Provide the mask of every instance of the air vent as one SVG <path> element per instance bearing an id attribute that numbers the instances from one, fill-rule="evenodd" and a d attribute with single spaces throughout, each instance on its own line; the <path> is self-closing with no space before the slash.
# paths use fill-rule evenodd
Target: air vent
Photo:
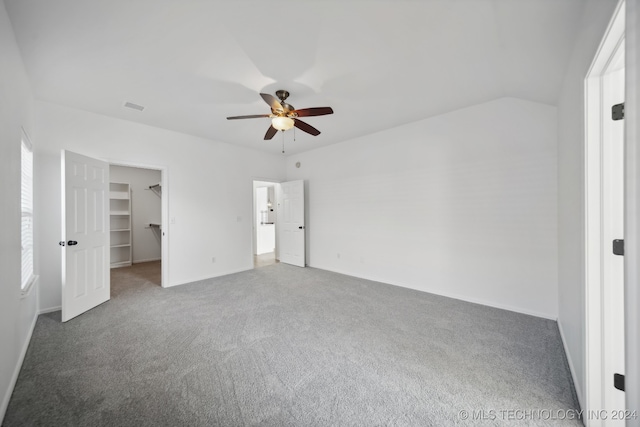
<path id="1" fill-rule="evenodd" d="M 145 107 L 134 103 L 128 102 L 127 101 L 124 105 L 124 107 L 125 107 L 140 111 L 143 111 Z"/>

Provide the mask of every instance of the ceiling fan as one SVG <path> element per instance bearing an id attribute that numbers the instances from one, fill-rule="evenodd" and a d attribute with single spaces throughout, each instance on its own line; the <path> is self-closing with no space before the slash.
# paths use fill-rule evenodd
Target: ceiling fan
<path id="1" fill-rule="evenodd" d="M 272 139 L 278 130 L 285 131 L 295 127 L 314 136 L 320 135 L 320 131 L 307 123 L 299 119 L 299 117 L 307 117 L 333 114 L 332 107 L 322 107 L 308 108 L 296 110 L 293 106 L 285 102 L 289 95 L 289 91 L 279 89 L 276 93 L 277 98 L 269 94 L 259 93 L 263 99 L 271 108 L 271 114 L 237 116 L 227 117 L 228 120 L 255 118 L 264 118 L 268 117 L 272 119 L 271 125 L 265 134 L 264 140 L 268 140 Z"/>

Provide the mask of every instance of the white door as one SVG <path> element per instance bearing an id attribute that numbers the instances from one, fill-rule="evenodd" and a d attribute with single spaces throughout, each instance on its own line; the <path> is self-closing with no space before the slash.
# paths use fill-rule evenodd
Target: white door
<path id="1" fill-rule="evenodd" d="M 110 299 L 109 232 L 107 218 L 109 182 L 109 167 L 108 163 L 63 150 L 62 155 L 62 240 L 62 297 L 62 321 L 65 322 Z"/>
<path id="2" fill-rule="evenodd" d="M 613 255 L 611 242 L 615 239 L 624 239 L 624 120 L 611 120 L 611 106 L 624 102 L 624 55 L 620 54 L 615 57 L 610 66 L 613 70 L 602 78 L 602 89 L 603 105 L 606 116 L 603 121 L 602 180 L 602 211 L 604 252 L 603 267 L 603 349 L 605 388 L 604 399 L 605 408 L 612 410 L 625 409 L 625 393 L 612 386 L 614 374 L 625 375 L 624 306 L 624 256 Z M 609 426 L 626 424 L 624 420 L 610 419 L 604 424 Z"/>
<path id="3" fill-rule="evenodd" d="M 280 219 L 278 222 L 278 232 L 280 237 L 278 244 L 280 261 L 286 263 L 301 267 L 305 267 L 305 244 L 304 201 L 304 181 L 301 180 L 297 181 L 285 182 L 280 184 L 281 194 Z"/>
<path id="4" fill-rule="evenodd" d="M 625 393 L 614 387 L 614 374 L 625 375 L 624 272 L 624 257 L 613 254 L 613 239 L 624 239 L 624 121 L 613 116 L 612 106 L 624 102 L 625 90 L 625 76 L 624 5 L 616 12 L 585 81 L 586 119 L 585 169 L 586 243 L 586 290 L 585 294 L 586 348 L 586 412 L 604 411 L 610 416 L 600 419 L 585 417 L 587 427 L 598 426 L 606 427 L 626 424 L 624 418 L 611 415 L 625 409 Z"/>

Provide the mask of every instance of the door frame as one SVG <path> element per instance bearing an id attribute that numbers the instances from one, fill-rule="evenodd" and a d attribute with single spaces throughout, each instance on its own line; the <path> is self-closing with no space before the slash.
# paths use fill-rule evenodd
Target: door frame
<path id="1" fill-rule="evenodd" d="M 602 179 L 603 136 L 602 131 L 602 101 L 603 77 L 607 71 L 610 63 L 621 45 L 625 40 L 625 0 L 621 0 L 618 4 L 584 81 L 585 105 L 585 120 L 584 173 L 585 191 L 584 195 L 585 213 L 585 255 L 585 399 L 586 411 L 604 409 L 604 388 L 612 385 L 613 379 L 605 383 L 602 352 L 604 347 L 603 338 L 604 311 L 602 305 L 604 290 L 602 276 L 603 253 L 608 243 L 602 241 L 602 213 L 601 198 L 603 190 Z M 601 420 L 593 420 L 586 418 L 587 427 Z"/>
<path id="2" fill-rule="evenodd" d="M 169 221 L 169 175 L 167 166 L 147 164 L 122 160 L 107 159 L 108 165 L 156 170 L 160 171 L 161 175 L 162 196 L 161 199 L 161 222 L 162 226 L 161 231 L 161 286 L 165 288 L 169 287 L 169 235 L 168 231 Z"/>

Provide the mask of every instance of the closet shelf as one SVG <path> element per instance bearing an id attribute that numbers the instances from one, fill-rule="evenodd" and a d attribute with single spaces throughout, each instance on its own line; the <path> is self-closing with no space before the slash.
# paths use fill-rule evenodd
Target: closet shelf
<path id="1" fill-rule="evenodd" d="M 121 183 L 111 182 L 109 186 L 110 188 L 110 223 L 109 227 L 110 231 L 110 264 L 111 268 L 130 266 L 132 262 L 131 203 L 131 188 L 129 183 Z"/>
<path id="2" fill-rule="evenodd" d="M 128 192 L 120 191 L 110 191 L 110 199 L 123 200 L 127 200 L 130 198 Z"/>

